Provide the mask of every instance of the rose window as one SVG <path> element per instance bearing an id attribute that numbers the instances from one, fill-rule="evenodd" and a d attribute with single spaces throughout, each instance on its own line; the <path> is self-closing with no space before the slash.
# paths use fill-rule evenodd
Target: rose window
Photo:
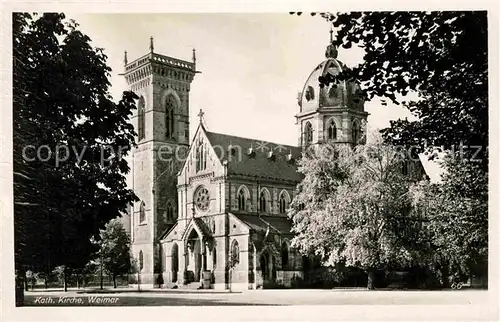
<path id="1" fill-rule="evenodd" d="M 201 187 L 196 190 L 194 198 L 194 201 L 197 208 L 202 211 L 206 211 L 208 208 L 210 199 L 209 192 L 205 187 Z"/>

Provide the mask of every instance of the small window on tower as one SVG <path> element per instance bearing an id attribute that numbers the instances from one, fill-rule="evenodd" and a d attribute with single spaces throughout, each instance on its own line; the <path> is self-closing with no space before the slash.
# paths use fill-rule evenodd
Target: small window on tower
<path id="1" fill-rule="evenodd" d="M 333 84 L 329 91 L 329 97 L 332 98 L 338 98 L 338 86 L 334 84 Z"/>
<path id="2" fill-rule="evenodd" d="M 141 202 L 139 212 L 139 223 L 141 223 L 141 224 L 145 222 L 145 217 L 146 219 L 145 212 L 145 203 L 143 202 Z"/>
<path id="3" fill-rule="evenodd" d="M 308 86 L 306 91 L 305 96 L 306 100 L 309 101 L 314 100 L 315 95 L 314 90 L 312 86 Z"/>
<path id="4" fill-rule="evenodd" d="M 313 139 L 313 131 L 312 126 L 310 122 L 306 122 L 304 129 L 304 142 L 306 146 L 310 145 L 312 143 Z"/>
<path id="5" fill-rule="evenodd" d="M 165 135 L 167 139 L 170 139 L 174 137 L 174 114 L 176 105 L 176 101 L 174 96 L 173 95 L 169 95 L 166 100 L 165 103 Z"/>
<path id="6" fill-rule="evenodd" d="M 355 120 L 352 124 L 352 140 L 354 144 L 358 144 L 358 142 L 360 138 L 360 127 L 358 122 L 356 121 Z"/>
<path id="7" fill-rule="evenodd" d="M 145 100 L 143 96 L 142 95 L 139 99 L 138 106 L 138 141 L 140 141 L 145 138 Z"/>
<path id="8" fill-rule="evenodd" d="M 327 128 L 328 134 L 328 139 L 331 140 L 336 140 L 337 138 L 337 129 L 335 123 L 335 122 L 332 117 L 332 119 L 329 120 Z"/>
<path id="9" fill-rule="evenodd" d="M 173 221 L 174 221 L 174 208 L 171 202 L 168 202 L 167 206 L 166 215 L 166 222 L 169 223 Z"/>

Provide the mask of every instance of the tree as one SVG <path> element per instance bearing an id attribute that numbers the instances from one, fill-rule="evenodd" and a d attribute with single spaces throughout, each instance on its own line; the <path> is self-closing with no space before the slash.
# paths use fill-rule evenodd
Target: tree
<path id="1" fill-rule="evenodd" d="M 415 232 L 419 227 L 406 224 L 414 219 L 408 193 L 412 181 L 401 173 L 401 163 L 407 156 L 391 146 L 384 144 L 380 136 L 366 145 L 359 146 L 354 149 L 327 144 L 308 151 L 299 162 L 299 171 L 304 175 L 304 179 L 298 186 L 298 193 L 292 202 L 290 214 L 293 221 L 293 230 L 296 234 L 292 243 L 303 254 L 313 253 L 321 258 L 324 265 L 334 267 L 339 264 L 364 269 L 368 275 L 368 289 L 374 289 L 374 278 L 377 270 L 389 267 L 411 265 L 413 261 L 419 261 L 418 249 L 423 242 Z"/>
<path id="2" fill-rule="evenodd" d="M 100 258 L 102 259 L 102 263 L 107 272 L 108 272 L 112 275 L 114 288 L 117 288 L 116 280 L 116 276 L 129 273 L 131 268 L 130 247 L 130 239 L 121 222 L 117 220 L 111 220 L 106 226 L 105 230 L 101 230 L 100 251 Z"/>
<path id="3" fill-rule="evenodd" d="M 448 156 L 445 160 L 447 168 L 454 169 L 445 174 L 442 182 L 438 184 L 433 184 L 425 182 L 413 187 L 411 194 L 414 206 L 425 218 L 427 224 L 425 228 L 430 242 L 429 263 L 440 271 L 444 287 L 448 287 L 448 276 L 463 277 L 472 275 L 487 276 L 488 242 L 488 218 L 487 203 L 482 202 L 487 196 L 482 196 L 487 190 L 487 181 L 485 176 L 477 177 L 471 168 L 480 164 L 470 165 L 470 161 L 460 159 L 455 156 Z M 469 191 L 470 186 L 475 188 Z"/>
<path id="4" fill-rule="evenodd" d="M 428 153 L 432 159 L 434 150 L 443 151 L 452 158 L 440 161 L 445 171 L 443 191 L 447 199 L 460 203 L 453 206 L 459 209 L 470 209 L 461 215 L 474 217 L 480 228 L 473 236 L 467 225 L 471 218 L 463 220 L 456 216 L 450 223 L 456 228 L 446 231 L 465 232 L 468 238 L 481 240 L 462 247 L 461 253 L 473 246 L 472 253 L 483 257 L 473 262 L 485 262 L 487 252 L 484 248 L 487 237 L 488 168 L 488 31 L 486 11 L 436 11 L 432 12 L 374 12 L 320 13 L 321 17 L 329 19 L 337 31 L 333 44 L 347 49 L 356 46 L 363 48 L 365 52 L 362 63 L 350 68 L 346 66 L 339 75 L 327 75 L 319 80 L 324 85 L 343 80 L 350 80 L 360 83 L 365 101 L 377 97 L 405 106 L 416 117 L 415 121 L 401 120 L 391 121 L 391 126 L 382 131 L 385 140 L 390 143 L 412 149 L 417 153 Z M 404 102 L 403 97 L 411 92 L 416 93 L 418 97 Z"/>
<path id="5" fill-rule="evenodd" d="M 83 267 L 95 249 L 90 241 L 90 237 L 97 234 L 111 218 L 118 217 L 135 198 L 134 192 L 126 188 L 125 175 L 130 169 L 124 157 L 135 144 L 133 126 L 128 122 L 135 106 L 136 94 L 125 91 L 118 105 L 111 101 L 108 80 L 110 69 L 106 64 L 106 57 L 102 49 L 92 47 L 90 38 L 78 30 L 78 23 L 65 20 L 64 14 L 48 13 L 39 16 L 22 13 L 13 13 L 13 119 L 15 259 L 17 276 L 23 276 L 26 270 L 50 272 L 56 266 L 63 265 L 67 269 Z"/>

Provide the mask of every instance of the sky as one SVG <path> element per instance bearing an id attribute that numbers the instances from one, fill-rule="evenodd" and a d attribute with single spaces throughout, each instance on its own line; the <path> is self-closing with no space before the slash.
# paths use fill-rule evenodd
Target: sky
<path id="1" fill-rule="evenodd" d="M 329 41 L 329 23 L 323 19 L 306 15 L 298 16 L 285 13 L 256 14 L 246 13 L 217 14 L 213 13 L 194 13 L 184 14 L 164 13 L 158 14 L 67 14 L 68 18 L 76 20 L 80 25 L 81 30 L 91 38 L 95 47 L 103 48 L 108 58 L 107 64 L 113 69 L 111 77 L 111 92 L 116 101 L 127 88 L 124 78 L 118 74 L 123 72 L 124 51 L 127 51 L 129 62 L 148 53 L 150 37 L 154 37 L 154 52 L 164 55 L 190 61 L 192 57 L 192 49 L 196 48 L 197 68 L 201 72 L 194 77 L 190 92 L 190 136 L 194 134 L 198 123 L 197 112 L 203 108 L 205 123 L 210 131 L 284 144 L 297 145 L 298 133 L 294 116 L 298 111 L 297 97 L 312 70 L 325 59 L 324 53 Z M 369 114 L 368 125 L 372 130 L 389 126 L 389 120 L 408 117 L 411 121 L 411 113 L 402 107 L 394 105 L 382 106 L 380 100 L 375 99 L 365 104 L 365 109 Z M 363 50 L 359 48 L 345 49 L 339 48 L 338 59 L 351 67 L 362 61 Z M 433 181 L 438 180 L 439 167 L 423 160 L 424 166 Z"/>

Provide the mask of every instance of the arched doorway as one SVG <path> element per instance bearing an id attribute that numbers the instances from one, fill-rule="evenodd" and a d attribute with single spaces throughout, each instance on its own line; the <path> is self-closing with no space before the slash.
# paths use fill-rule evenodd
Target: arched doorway
<path id="1" fill-rule="evenodd" d="M 196 282 L 200 281 L 201 276 L 202 264 L 202 249 L 201 251 L 202 243 L 201 239 L 198 234 L 194 228 L 189 234 L 187 243 L 188 243 L 189 256 L 188 261 L 188 274 L 191 275 L 188 279 L 191 281 L 196 281 Z"/>
<path id="2" fill-rule="evenodd" d="M 171 257 L 171 264 L 172 278 L 172 282 L 177 282 L 179 265 L 179 258 L 178 245 L 176 244 L 174 244 L 172 248 Z"/>
<path id="3" fill-rule="evenodd" d="M 264 286 L 275 280 L 276 276 L 275 269 L 275 260 L 272 254 L 267 250 L 261 254 L 259 261 L 260 261 L 260 268 L 264 285 Z"/>

